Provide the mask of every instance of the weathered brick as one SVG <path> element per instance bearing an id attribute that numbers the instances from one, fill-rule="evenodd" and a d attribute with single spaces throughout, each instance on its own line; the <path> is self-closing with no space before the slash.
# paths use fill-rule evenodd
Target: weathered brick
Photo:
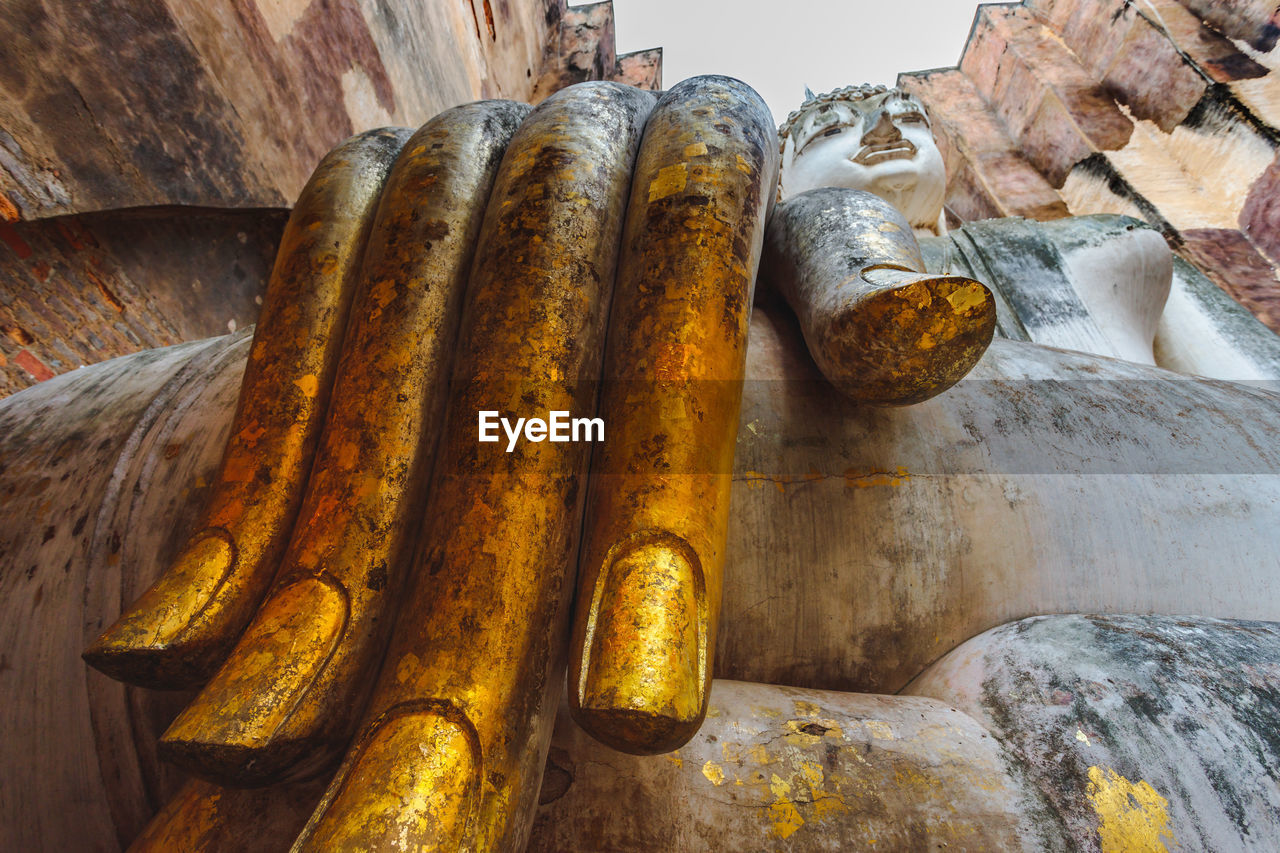
<path id="1" fill-rule="evenodd" d="M 0 226 L 0 332 L 0 351 L 9 365 L 0 373 L 0 397 L 55 374 L 129 352 L 225 333 L 232 321 L 239 329 L 254 323 L 258 310 L 257 300 L 269 273 L 285 215 L 284 211 L 264 210 L 235 213 L 172 208 L 162 210 L 103 213 Z"/>

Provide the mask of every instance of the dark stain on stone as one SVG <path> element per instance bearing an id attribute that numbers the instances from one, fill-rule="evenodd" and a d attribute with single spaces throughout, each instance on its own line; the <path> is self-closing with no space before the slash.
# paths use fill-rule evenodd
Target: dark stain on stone
<path id="1" fill-rule="evenodd" d="M 1233 51 L 1222 56 L 1205 61 L 1203 65 L 1233 80 L 1253 79 L 1265 76 L 1269 72 L 1267 68 L 1241 52 Z"/>
<path id="2" fill-rule="evenodd" d="M 1144 196 L 1137 192 L 1112 166 L 1105 153 L 1095 152 L 1078 163 L 1072 168 L 1072 172 L 1079 171 L 1083 174 L 1103 180 L 1111 193 L 1134 204 L 1146 221 L 1158 230 L 1169 240 L 1174 241 L 1178 240 L 1177 231 L 1160 213 L 1158 209 Z"/>
<path id="3" fill-rule="evenodd" d="M 1244 124 L 1270 142 L 1273 146 L 1280 145 L 1280 131 L 1262 122 L 1247 108 L 1238 101 L 1227 84 L 1216 83 L 1209 86 L 1201 98 L 1190 111 L 1182 124 L 1188 128 L 1215 135 L 1222 132 L 1234 123 Z"/>
<path id="4" fill-rule="evenodd" d="M 377 592 L 382 590 L 386 587 L 388 578 L 388 570 L 386 561 L 382 560 L 370 573 L 367 583 L 368 589 Z"/>
<path id="5" fill-rule="evenodd" d="M 421 235 L 424 239 L 433 241 L 442 239 L 449 234 L 449 227 L 447 223 L 442 221 L 435 221 L 422 226 Z"/>
<path id="6" fill-rule="evenodd" d="M 573 763 L 571 757 L 566 750 L 553 746 L 548 757 L 539 798 L 539 804 L 544 805 L 558 800 L 567 793 L 575 780 Z"/>

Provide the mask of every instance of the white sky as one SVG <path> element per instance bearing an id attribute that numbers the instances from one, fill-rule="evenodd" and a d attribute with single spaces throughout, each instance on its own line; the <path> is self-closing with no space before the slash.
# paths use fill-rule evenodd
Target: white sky
<path id="1" fill-rule="evenodd" d="M 665 88 L 697 74 L 716 73 L 737 77 L 752 85 L 772 108 L 777 124 L 801 103 L 805 84 L 816 93 L 863 82 L 893 84 L 898 72 L 953 66 L 958 62 L 978 4 L 973 0 L 846 0 L 768 0 L 614 0 L 618 54 L 660 46 L 664 48 L 663 81 Z"/>

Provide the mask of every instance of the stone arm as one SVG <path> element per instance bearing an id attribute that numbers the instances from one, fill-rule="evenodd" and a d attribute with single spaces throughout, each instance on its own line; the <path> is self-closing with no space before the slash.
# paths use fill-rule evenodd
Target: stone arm
<path id="1" fill-rule="evenodd" d="M 799 194 L 779 203 L 769 227 L 761 275 L 780 292 L 795 311 L 814 361 L 829 381 L 852 400 L 878 405 L 905 405 L 922 402 L 951 387 L 972 369 L 989 346 L 996 327 L 996 301 L 987 286 L 968 276 L 927 273 L 918 243 L 906 218 L 888 202 L 867 191 L 828 186 Z"/>

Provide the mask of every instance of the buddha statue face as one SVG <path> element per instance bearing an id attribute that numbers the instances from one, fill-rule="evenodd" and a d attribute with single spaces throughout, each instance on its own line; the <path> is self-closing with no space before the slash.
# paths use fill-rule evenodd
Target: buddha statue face
<path id="1" fill-rule="evenodd" d="M 863 85 L 809 98 L 780 129 L 783 146 L 781 197 L 786 198 L 815 188 L 834 186 L 870 191 L 897 206 L 915 229 L 941 233 L 939 225 L 946 185 L 945 167 L 923 106 L 916 98 L 897 89 Z"/>

